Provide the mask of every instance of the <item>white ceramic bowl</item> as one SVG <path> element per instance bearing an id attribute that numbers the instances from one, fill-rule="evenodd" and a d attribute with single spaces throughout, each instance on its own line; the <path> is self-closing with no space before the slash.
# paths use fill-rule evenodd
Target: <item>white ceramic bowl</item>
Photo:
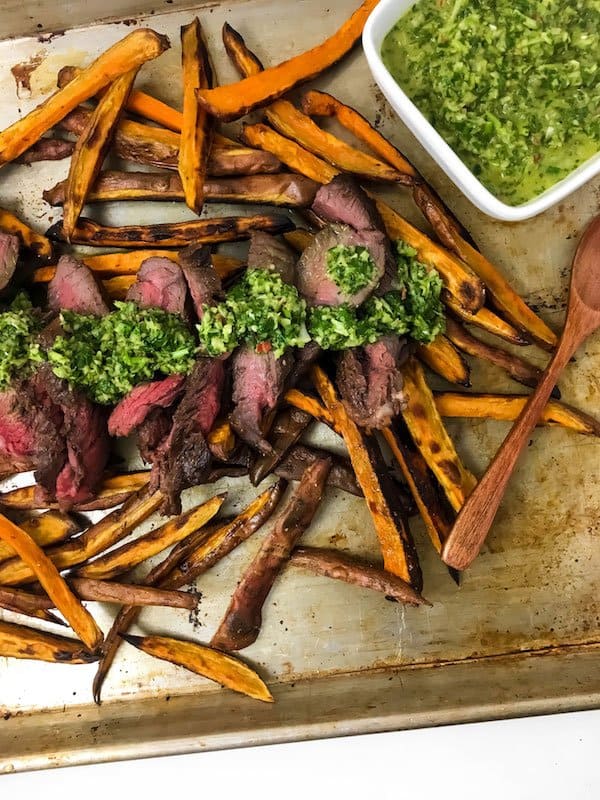
<path id="1" fill-rule="evenodd" d="M 384 37 L 403 14 L 415 4 L 416 0 L 381 0 L 368 19 L 363 32 L 363 48 L 373 77 L 395 112 L 427 151 L 471 202 L 491 217 L 507 221 L 518 221 L 533 217 L 557 203 L 600 172 L 600 152 L 594 156 L 552 187 L 528 202 L 517 206 L 508 205 L 497 198 L 482 184 L 427 120 L 396 82 L 382 61 L 380 51 Z"/>

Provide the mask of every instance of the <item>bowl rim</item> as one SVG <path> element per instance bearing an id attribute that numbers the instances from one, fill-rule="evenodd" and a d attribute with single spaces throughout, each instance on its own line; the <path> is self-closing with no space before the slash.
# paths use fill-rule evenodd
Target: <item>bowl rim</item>
<path id="1" fill-rule="evenodd" d="M 363 31 L 362 44 L 366 59 L 375 81 L 395 112 L 423 147 L 467 198 L 482 211 L 492 217 L 506 221 L 520 221 L 536 216 L 562 200 L 600 172 L 600 151 L 543 193 L 520 205 L 511 205 L 503 202 L 483 185 L 446 141 L 436 130 L 395 80 L 383 62 L 380 51 L 383 39 L 398 19 L 419 0 L 381 0 L 369 15 Z"/>

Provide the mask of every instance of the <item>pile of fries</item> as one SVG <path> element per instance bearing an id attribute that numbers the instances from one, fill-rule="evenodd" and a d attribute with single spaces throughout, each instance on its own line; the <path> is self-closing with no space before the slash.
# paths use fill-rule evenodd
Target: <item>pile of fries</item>
<path id="1" fill-rule="evenodd" d="M 152 531 L 121 542 L 162 505 L 162 495 L 148 489 L 148 471 L 107 476 L 96 498 L 77 511 L 112 509 L 102 520 L 82 530 L 78 517 L 36 504 L 34 487 L 19 488 L 0 495 L 0 608 L 53 624 L 68 624 L 77 638 L 68 638 L 12 622 L 0 622 L 0 655 L 74 664 L 98 662 L 93 695 L 99 703 L 102 684 L 123 640 L 151 655 L 179 665 L 262 701 L 274 699 L 262 679 L 231 652 L 255 642 L 261 626 L 261 609 L 277 575 L 287 564 L 375 590 L 402 603 L 422 605 L 422 575 L 405 513 L 381 452 L 381 438 L 399 467 L 435 549 L 440 553 L 457 515 L 477 480 L 462 462 L 445 427 L 444 416 L 515 420 L 527 396 L 430 390 L 425 367 L 456 386 L 470 387 L 469 357 L 493 363 L 526 387 L 536 386 L 541 370 L 489 337 L 519 346 L 534 344 L 552 352 L 558 337 L 525 303 L 493 264 L 486 258 L 414 166 L 358 112 L 323 91 L 307 90 L 297 106 L 284 96 L 342 58 L 353 47 L 376 0 L 367 0 L 331 38 L 309 51 L 267 70 L 230 25 L 223 28 L 225 50 L 242 77 L 239 83 L 217 87 L 199 19 L 181 29 L 183 89 L 182 113 L 133 87 L 139 69 L 170 46 L 166 38 L 148 29 L 135 30 L 82 70 L 66 65 L 59 75 L 57 92 L 32 112 L 0 134 L 0 166 L 18 159 L 26 163 L 48 157 L 51 139 L 41 137 L 52 130 L 77 136 L 73 143 L 59 138 L 52 152 L 72 157 L 67 180 L 43 193 L 48 202 L 63 206 L 63 218 L 44 238 L 7 211 L 0 211 L 0 228 L 17 234 L 36 260 L 34 283 L 46 283 L 54 276 L 55 241 L 121 249 L 116 253 L 82 257 L 115 300 L 124 296 L 144 259 L 158 254 L 177 259 L 176 249 L 191 241 L 212 244 L 242 239 L 259 229 L 281 233 L 299 253 L 311 242 L 313 230 L 294 227 L 288 215 L 271 214 L 214 218 L 207 215 L 186 223 L 108 227 L 80 216 L 85 203 L 167 199 L 184 202 L 198 215 L 209 201 L 266 204 L 292 209 L 310 205 L 315 188 L 342 172 L 409 192 L 436 235 L 431 239 L 376 196 L 389 237 L 406 241 L 443 279 L 447 329 L 431 345 L 421 345 L 403 367 L 406 409 L 379 437 L 353 423 L 326 372 L 317 365 L 311 373 L 313 392 L 292 389 L 285 395 L 285 425 L 273 425 L 273 454 L 256 460 L 249 474 L 254 485 L 275 471 L 310 423 L 326 424 L 344 440 L 350 463 L 339 464 L 323 450 L 302 475 L 237 587 L 210 647 L 161 636 L 132 636 L 127 633 L 144 605 L 194 609 L 196 596 L 182 591 L 269 521 L 287 489 L 285 480 L 277 479 L 233 519 L 219 516 L 226 494 L 220 493 Z M 335 484 L 335 470 L 344 470 L 367 503 L 380 544 L 383 568 L 334 551 L 296 545 L 312 520 L 327 483 Z M 548 403 L 540 424 L 559 425 L 585 435 L 600 436 L 600 423 L 557 399 Z M 81 600 L 117 603 L 122 607 L 105 637 Z M 258 108 L 264 112 L 264 121 L 244 124 L 239 143 L 219 133 L 218 121 L 237 119 Z M 221 420 L 210 436 L 211 449 L 218 448 L 225 462 L 237 443 L 227 420 Z M 126 161 L 172 172 L 101 172 L 109 151 Z M 245 266 L 238 260 L 214 252 L 213 263 L 222 279 L 237 273 Z M 132 569 L 166 551 L 167 555 L 136 584 L 120 582 Z M 354 145 L 333 135 L 314 120 L 333 117 L 356 141 Z M 465 326 L 480 328 L 489 335 L 484 342 Z"/>

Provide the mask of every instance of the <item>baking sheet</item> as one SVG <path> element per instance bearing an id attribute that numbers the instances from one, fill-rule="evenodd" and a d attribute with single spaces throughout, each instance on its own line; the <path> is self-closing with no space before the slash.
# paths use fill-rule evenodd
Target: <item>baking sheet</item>
<path id="1" fill-rule="evenodd" d="M 273 688 L 277 703 L 269 708 L 216 688 L 208 681 L 124 646 L 105 684 L 101 710 L 92 705 L 91 684 L 95 666 L 70 667 L 0 659 L 0 771 L 131 756 L 458 721 L 599 705 L 600 585 L 600 443 L 556 428 L 536 431 L 514 477 L 484 551 L 456 588 L 416 521 L 413 526 L 425 577 L 425 595 L 435 604 L 429 609 L 405 609 L 371 593 L 289 568 L 278 581 L 265 606 L 263 630 L 257 642 L 241 654 L 255 664 Z M 539 218 L 516 225 L 488 220 L 461 197 L 391 113 L 373 83 L 359 49 L 316 83 L 360 110 L 411 157 L 469 228 L 486 254 L 504 269 L 518 289 L 556 329 L 560 326 L 565 306 L 568 266 L 581 231 L 599 209 L 599 178 Z M 0 111 L 4 126 L 39 102 L 53 87 L 57 70 L 64 64 L 84 64 L 138 24 L 148 24 L 171 37 L 172 49 L 142 69 L 137 85 L 176 106 L 180 100 L 178 28 L 193 16 L 170 5 L 168 13 L 143 2 L 135 7 L 150 16 L 0 43 Z M 325 9 L 315 0 L 279 3 L 252 1 L 197 6 L 221 83 L 236 79 L 224 55 L 220 37 L 222 22 L 231 21 L 266 64 L 284 59 L 317 42 L 349 15 L 356 3 L 336 0 Z M 203 601 L 192 622 L 184 611 L 144 610 L 138 628 L 209 641 L 241 572 L 261 544 L 261 531 L 198 582 Z M 331 492 L 305 542 L 338 547 L 351 553 L 378 556 L 376 539 L 364 504 L 355 498 Z M 0 201 L 41 231 L 60 215 L 41 200 L 41 191 L 67 175 L 67 161 L 3 168 Z M 600 337 L 595 335 L 568 368 L 561 382 L 564 400 L 598 414 Z M 504 422 L 452 421 L 448 426 L 467 465 L 480 475 L 508 428 Z M 177 220 L 192 216 L 179 205 L 131 203 L 92 209 L 94 217 L 113 224 Z M 478 365 L 473 370 L 474 390 L 521 392 L 499 370 Z M 418 225 L 424 223 L 401 188 L 384 196 Z M 242 481 L 230 481 L 229 509 L 241 508 L 254 491 Z M 132 10 L 114 2 L 86 4 L 88 19 Z M 17 86 L 10 68 L 18 63 L 31 65 L 30 90 Z M 93 612 L 106 629 L 113 609 L 94 603 Z M 218 489 L 186 492 L 186 506 Z M 29 31 L 22 7 L 13 30 Z M 332 436 L 320 428 L 312 434 L 335 444 Z M 543 356 L 531 348 L 527 356 L 543 364 Z"/>

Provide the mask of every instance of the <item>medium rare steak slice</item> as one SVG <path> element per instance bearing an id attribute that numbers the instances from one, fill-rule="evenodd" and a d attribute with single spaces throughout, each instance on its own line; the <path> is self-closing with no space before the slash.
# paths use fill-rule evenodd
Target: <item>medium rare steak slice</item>
<path id="1" fill-rule="evenodd" d="M 248 269 L 271 269 L 278 273 L 284 282 L 294 285 L 295 279 L 295 273 L 296 257 L 293 251 L 283 242 L 266 232 L 256 231 L 251 235 L 247 261 Z"/>
<path id="2" fill-rule="evenodd" d="M 204 306 L 214 304 L 222 298 L 222 288 L 221 281 L 212 263 L 210 249 L 205 246 L 192 245 L 179 253 L 180 266 L 187 284 L 198 319 L 202 319 Z"/>
<path id="3" fill-rule="evenodd" d="M 136 428 L 142 424 L 150 412 L 156 409 L 170 407 L 184 390 L 185 376 L 174 374 L 162 379 L 143 383 L 136 386 L 115 406 L 108 420 L 108 429 L 111 436 L 128 436 Z"/>
<path id="4" fill-rule="evenodd" d="M 251 346 L 243 346 L 233 354 L 233 395 L 234 409 L 230 418 L 231 424 L 242 440 L 263 454 L 271 454 L 272 447 L 264 437 L 262 426 L 265 419 L 276 407 L 286 387 L 286 381 L 293 367 L 293 356 L 288 352 L 277 360 L 272 353 L 256 353 Z"/>
<path id="5" fill-rule="evenodd" d="M 342 353 L 338 361 L 336 382 L 345 407 L 352 418 L 359 426 L 371 429 L 384 428 L 403 406 L 402 380 L 399 368 L 410 352 L 405 341 L 395 336 L 388 336 L 375 343 L 361 348 L 348 349 Z"/>
<path id="6" fill-rule="evenodd" d="M 144 307 L 154 307 L 186 317 L 187 286 L 180 266 L 166 257 L 152 257 L 143 262 L 138 272 L 136 281 L 127 292 L 127 300 L 135 302 Z"/>
<path id="7" fill-rule="evenodd" d="M 6 288 L 10 282 L 14 274 L 19 255 L 19 240 L 17 236 L 1 231 L 0 232 L 0 290 Z"/>
<path id="8" fill-rule="evenodd" d="M 338 175 L 329 183 L 320 187 L 317 192 L 311 210 L 319 217 L 328 222 L 342 223 L 349 226 L 358 231 L 365 230 L 376 230 L 385 231 L 384 224 L 374 202 L 359 185 L 354 178 L 348 175 Z"/>
<path id="9" fill-rule="evenodd" d="M 81 262 L 69 255 L 62 255 L 58 262 L 55 275 L 48 285 L 48 303 L 51 310 L 57 313 L 64 309 L 82 314 L 101 316 L 109 312 L 109 308 L 99 284 L 91 270 Z"/>
<path id="10" fill-rule="evenodd" d="M 367 230 L 357 231 L 347 225 L 335 223 L 328 226 L 316 234 L 311 244 L 304 250 L 298 262 L 297 273 L 297 284 L 300 292 L 310 305 L 336 306 L 346 302 L 356 307 L 370 296 L 384 274 L 389 247 L 389 243 L 384 233 L 378 230 Z M 329 250 L 338 245 L 363 247 L 367 248 L 375 264 L 376 269 L 370 282 L 363 288 L 351 295 L 346 294 L 339 288 L 328 274 L 327 265 L 327 258 Z"/>
<path id="11" fill-rule="evenodd" d="M 143 422 L 137 427 L 136 434 L 137 442 L 141 457 L 148 464 L 153 464 L 159 453 L 161 446 L 166 440 L 170 432 L 173 421 L 173 410 L 170 408 L 161 408 L 159 407 L 151 411 Z"/>

